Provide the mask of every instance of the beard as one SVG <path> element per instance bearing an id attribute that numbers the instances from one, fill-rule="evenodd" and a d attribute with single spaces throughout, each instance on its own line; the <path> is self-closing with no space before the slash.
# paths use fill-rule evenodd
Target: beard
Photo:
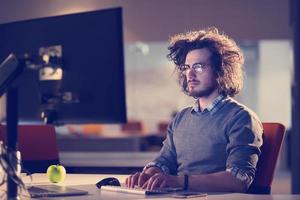
<path id="1" fill-rule="evenodd" d="M 190 96 L 195 97 L 193 98 L 207 97 L 211 95 L 218 87 L 218 85 L 217 84 L 213 84 L 205 88 L 199 89 L 196 88 L 192 89 L 188 89 L 189 92 L 188 92 Z"/>

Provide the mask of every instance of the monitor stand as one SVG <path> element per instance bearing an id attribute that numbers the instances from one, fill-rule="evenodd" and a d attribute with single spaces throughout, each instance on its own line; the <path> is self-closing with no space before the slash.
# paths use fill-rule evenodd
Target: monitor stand
<path id="1" fill-rule="evenodd" d="M 25 65 L 22 61 L 20 62 L 15 55 L 11 54 L 0 64 L 0 74 L 3 74 L 0 78 L 0 97 L 5 93 L 7 94 L 6 109 L 6 121 L 7 125 L 6 136 L 6 145 L 4 153 L 5 161 L 7 165 L 4 170 L 6 174 L 7 178 L 7 200 L 13 200 L 20 199 L 18 195 L 18 186 L 24 186 L 23 181 L 19 178 L 19 174 L 21 170 L 21 165 L 20 154 L 18 151 L 17 141 L 18 115 L 18 92 L 17 88 L 13 86 L 14 81 L 22 74 Z"/>
<path id="2" fill-rule="evenodd" d="M 10 88 L 7 93 L 6 113 L 7 117 L 6 143 L 6 152 L 9 164 L 6 172 L 7 174 L 7 199 L 10 200 L 20 199 L 18 195 L 18 188 L 19 184 L 23 186 L 23 183 L 19 177 L 21 170 L 21 166 L 20 153 L 18 150 L 17 138 L 18 134 L 17 135 L 18 119 L 18 94 L 17 88 Z"/>

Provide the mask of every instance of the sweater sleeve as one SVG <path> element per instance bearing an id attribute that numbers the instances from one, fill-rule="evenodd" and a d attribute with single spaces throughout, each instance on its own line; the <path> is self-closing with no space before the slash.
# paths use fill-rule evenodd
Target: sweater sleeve
<path id="1" fill-rule="evenodd" d="M 173 139 L 173 134 L 176 124 L 176 116 L 169 125 L 167 131 L 167 136 L 163 143 L 163 145 L 158 155 L 155 160 L 151 162 L 146 165 L 144 169 L 146 169 L 153 166 L 157 167 L 165 173 L 175 175 L 177 174 L 177 157 Z"/>
<path id="2" fill-rule="evenodd" d="M 262 144 L 262 136 L 263 130 L 262 125 L 254 113 L 249 112 L 242 110 L 235 115 L 232 119 L 228 125 L 227 129 L 227 133 L 228 143 L 226 150 L 227 154 L 226 171 L 228 171 L 234 176 L 238 179 L 242 181 L 248 187 L 250 186 L 255 176 L 256 169 L 256 165 L 260 154 L 260 148 Z"/>

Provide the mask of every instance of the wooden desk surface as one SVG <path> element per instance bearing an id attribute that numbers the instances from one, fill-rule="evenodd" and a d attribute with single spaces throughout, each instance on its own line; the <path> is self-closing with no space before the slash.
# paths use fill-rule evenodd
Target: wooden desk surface
<path id="1" fill-rule="evenodd" d="M 125 180 L 128 175 L 102 174 L 96 175 L 98 174 L 67 174 L 65 179 L 64 182 L 57 184 L 58 185 L 68 186 L 87 185 L 95 184 L 99 181 L 104 178 L 110 177 L 114 177 L 118 178 L 120 182 L 125 182 Z M 48 179 L 47 175 L 43 173 L 32 174 L 32 181 L 31 181 L 29 176 L 23 177 L 23 181 L 28 184 L 30 183 L 34 185 L 48 184 L 52 184 L 51 183 Z"/>
<path id="2" fill-rule="evenodd" d="M 135 200 L 142 199 L 153 200 L 151 199 L 170 200 L 174 200 L 176 199 L 165 195 L 145 197 L 141 195 L 128 194 L 120 193 L 116 192 L 102 191 L 96 188 L 95 183 L 104 178 L 109 177 L 114 177 L 118 178 L 123 183 L 128 175 L 122 175 L 96 174 L 67 174 L 66 178 L 64 182 L 57 185 L 72 186 L 74 188 L 86 190 L 90 194 L 83 196 L 78 196 L 55 198 L 51 198 L 51 200 L 61 199 L 70 200 L 76 199 L 77 200 L 81 199 L 94 200 L 105 200 L 130 199 Z M 210 194 L 206 197 L 192 198 L 198 200 L 242 200 L 300 200 L 300 195 L 254 195 L 235 193 L 229 193 L 225 194 Z M 33 178 L 32 183 L 29 177 L 23 177 L 24 182 L 27 184 L 31 183 L 33 185 L 47 184 L 51 184 L 48 180 L 46 174 L 35 174 L 31 177 Z"/>

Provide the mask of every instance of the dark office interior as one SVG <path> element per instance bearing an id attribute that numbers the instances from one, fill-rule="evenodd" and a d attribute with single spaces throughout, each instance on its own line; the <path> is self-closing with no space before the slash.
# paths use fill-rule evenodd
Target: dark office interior
<path id="1" fill-rule="evenodd" d="M 102 23 L 101 28 L 108 30 L 101 36 L 105 37 L 112 36 L 111 41 L 98 39 L 96 35 L 85 35 L 85 31 L 74 35 L 70 32 L 65 32 L 62 20 L 48 20 L 44 28 L 45 32 L 31 32 L 21 36 L 9 34 L 6 38 L 12 38 L 13 42 L 6 40 L 0 41 L 0 48 L 11 46 L 18 49 L 21 38 L 28 47 L 31 43 L 31 39 L 37 43 L 53 33 L 70 35 L 70 40 L 65 43 L 73 50 L 78 47 L 78 51 L 89 48 L 90 52 L 105 52 L 109 43 L 113 42 L 115 46 L 111 48 L 102 60 L 95 54 L 62 54 L 67 59 L 78 60 L 78 65 L 72 63 L 75 71 L 70 67 L 69 79 L 59 84 L 87 94 L 85 98 L 95 99 L 81 104 L 82 108 L 59 107 L 59 112 L 68 114 L 58 115 L 62 123 L 55 123 L 55 136 L 47 141 L 46 136 L 38 132 L 50 130 L 50 126 L 45 129 L 35 129 L 30 137 L 36 137 L 35 144 L 40 143 L 40 156 L 34 156 L 34 160 L 41 159 L 43 153 L 50 155 L 50 164 L 62 163 L 70 174 L 121 174 L 126 175 L 141 171 L 148 162 L 153 160 L 158 153 L 166 136 L 168 124 L 179 110 L 194 103 L 194 99 L 184 96 L 177 84 L 173 64 L 166 58 L 169 36 L 183 31 L 215 26 L 236 40 L 245 55 L 245 77 L 243 90 L 235 99 L 247 105 L 257 113 L 262 122 L 278 122 L 284 125 L 286 130 L 277 162 L 271 191 L 271 195 L 291 195 L 300 193 L 300 94 L 300 55 L 300 3 L 296 0 L 254 0 L 250 1 L 238 0 L 219 1 L 215 0 L 150 0 L 106 0 L 102 1 L 92 0 L 73 0 L 72 2 L 64 0 L 29 0 L 25 1 L 9 0 L 0 0 L 0 32 L 4 24 L 80 13 L 118 8 L 122 9 L 120 18 L 116 17 L 111 22 L 103 18 L 95 23 Z M 19 99 L 23 100 L 19 105 L 20 124 L 28 123 L 25 119 L 34 116 L 29 121 L 39 117 L 40 107 L 35 106 L 36 85 L 28 84 L 27 89 L 20 89 Z M 23 162 L 23 164 L 31 173 L 44 173 L 49 165 L 48 161 Z M 19 146 L 26 154 L 22 158 L 31 160 L 32 152 L 25 150 L 30 141 L 22 142 L 26 137 L 19 136 Z M 5 109 L 7 96 L 0 98 L 0 116 L 4 125 L 7 118 Z M 101 31 L 89 24 L 81 24 L 69 24 L 69 26 L 78 26 L 78 31 L 91 28 L 91 32 Z M 101 70 L 98 66 L 108 66 L 112 63 L 116 66 L 124 64 L 122 69 Z M 24 86 L 34 77 L 28 75 L 17 83 Z M 42 141 L 50 143 L 47 147 L 56 146 L 56 151 L 46 152 Z M 93 108 L 100 104 L 102 97 L 104 101 L 99 113 Z M 90 73 L 80 66 L 95 66 Z M 0 59 L 5 59 L 6 50 L 0 50 Z M 5 130 L 0 126 L 0 138 L 4 138 Z M 84 41 L 95 40 L 94 44 L 86 45 Z M 117 23 L 121 26 L 109 27 L 108 23 Z M 72 95 L 70 102 L 76 102 L 76 94 Z M 114 93 L 108 92 L 107 87 L 114 88 Z M 21 28 L 14 31 L 26 32 L 26 28 Z M 26 132 L 26 128 L 18 128 L 19 132 Z M 60 37 L 49 37 L 60 42 Z M 109 58 L 112 54 L 116 58 L 112 61 Z M 103 93 L 95 93 L 96 89 Z M 291 199 L 298 197 L 287 197 Z"/>

